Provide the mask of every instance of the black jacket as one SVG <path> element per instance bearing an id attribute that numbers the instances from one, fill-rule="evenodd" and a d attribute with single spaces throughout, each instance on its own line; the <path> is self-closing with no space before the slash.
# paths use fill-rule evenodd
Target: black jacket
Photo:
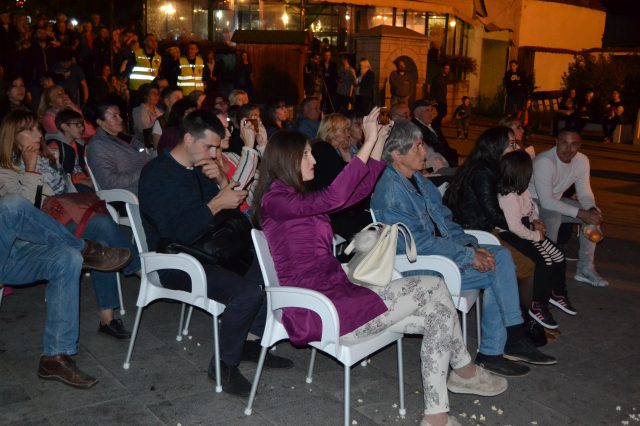
<path id="1" fill-rule="evenodd" d="M 359 87 L 359 96 L 373 98 L 374 90 L 375 75 L 373 71 L 369 70 L 363 75 L 361 83 L 356 87 Z"/>
<path id="2" fill-rule="evenodd" d="M 450 147 L 444 135 L 440 130 L 432 129 L 436 131 L 436 135 L 426 126 L 421 122 L 415 118 L 410 121 L 417 125 L 423 136 L 423 141 L 446 159 L 449 164 L 449 167 L 458 167 L 458 151 Z"/>
<path id="3" fill-rule="evenodd" d="M 454 206 L 449 206 L 454 216 L 454 221 L 466 229 L 475 229 L 490 232 L 496 227 L 507 230 L 509 229 L 503 212 L 500 207 L 498 200 L 498 193 L 499 171 L 488 163 L 480 163 L 468 177 L 459 190 L 463 193 L 458 194 L 458 203 Z"/>
<path id="4" fill-rule="evenodd" d="M 324 60 L 320 65 L 321 72 L 323 73 L 323 77 L 328 90 L 328 93 L 332 95 L 335 93 L 337 87 L 338 71 L 337 66 L 335 62 L 329 62 L 328 67 L 325 67 Z"/>
<path id="5" fill-rule="evenodd" d="M 440 105 L 447 105 L 447 92 L 448 76 L 441 75 L 443 73 L 439 73 L 433 78 L 430 90 L 431 98 L 436 101 Z"/>

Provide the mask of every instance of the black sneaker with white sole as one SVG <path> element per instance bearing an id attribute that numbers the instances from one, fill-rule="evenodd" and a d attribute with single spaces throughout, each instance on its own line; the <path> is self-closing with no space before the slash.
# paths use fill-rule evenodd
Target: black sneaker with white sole
<path id="1" fill-rule="evenodd" d="M 530 340 L 526 336 L 519 341 L 513 344 L 509 344 L 509 341 L 504 349 L 503 357 L 509 360 L 516 361 L 521 361 L 536 365 L 550 365 L 557 364 L 556 358 L 552 356 L 544 354 L 538 350 Z"/>
<path id="2" fill-rule="evenodd" d="M 552 290 L 552 295 L 548 302 L 560 309 L 566 313 L 570 315 L 576 315 L 577 311 L 571 304 L 567 296 L 557 296 Z"/>
<path id="3" fill-rule="evenodd" d="M 531 317 L 545 328 L 554 329 L 558 328 L 558 324 L 555 320 L 552 315 L 549 311 L 547 303 L 532 302 L 532 303 L 529 309 L 529 314 Z"/>

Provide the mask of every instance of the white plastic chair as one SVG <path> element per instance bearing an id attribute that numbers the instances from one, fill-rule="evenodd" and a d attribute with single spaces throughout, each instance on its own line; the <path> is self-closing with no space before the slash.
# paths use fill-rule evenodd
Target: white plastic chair
<path id="1" fill-rule="evenodd" d="M 89 166 L 88 161 L 86 161 L 86 167 L 88 171 L 98 197 L 108 203 L 113 202 L 126 202 L 126 200 L 117 198 L 117 193 L 112 193 L 112 191 L 119 191 L 117 190 L 101 190 L 99 185 L 92 172 Z M 124 226 L 131 227 L 130 221 L 128 217 L 121 217 L 116 210 L 117 218 L 116 222 L 120 225 Z"/>
<path id="2" fill-rule="evenodd" d="M 344 238 L 337 234 L 333 234 L 332 244 L 332 248 L 334 257 L 335 257 L 339 254 L 337 248 L 342 244 L 346 242 Z"/>
<path id="3" fill-rule="evenodd" d="M 198 307 L 213 315 L 214 346 L 216 365 L 216 392 L 222 392 L 220 373 L 219 348 L 218 317 L 223 313 L 226 306 L 207 298 L 207 280 L 205 272 L 201 264 L 193 257 L 184 253 L 176 254 L 162 254 L 154 252 L 149 252 L 141 220 L 137 197 L 128 191 L 120 190 L 129 193 L 129 199 L 126 203 L 127 212 L 131 221 L 132 230 L 140 253 L 142 274 L 140 290 L 137 302 L 138 309 L 127 355 L 123 368 L 129 369 L 132 354 L 143 310 L 149 303 L 161 299 L 168 299 L 178 301 L 183 303 L 177 339 L 182 340 L 181 333 L 186 304 Z M 174 269 L 186 272 L 191 280 L 191 292 L 173 290 L 162 287 L 157 271 L 163 269 Z"/>
<path id="4" fill-rule="evenodd" d="M 381 349 L 395 342 L 397 343 L 400 405 L 399 414 L 405 416 L 404 399 L 402 354 L 402 342 L 403 334 L 386 331 L 366 338 L 345 338 L 339 336 L 340 326 L 338 315 L 334 305 L 327 297 L 317 291 L 295 287 L 280 287 L 267 241 L 262 231 L 252 230 L 252 237 L 265 283 L 268 305 L 267 321 L 261 343 L 262 349 L 245 414 L 251 415 L 254 401 L 267 351 L 270 346 L 289 337 L 282 323 L 282 308 L 295 307 L 308 309 L 318 314 L 322 321 L 322 340 L 308 344 L 312 347 L 311 360 L 306 382 L 311 384 L 316 351 L 319 350 L 335 358 L 344 365 L 345 390 L 344 413 L 344 426 L 350 425 L 350 367 L 364 358 Z"/>

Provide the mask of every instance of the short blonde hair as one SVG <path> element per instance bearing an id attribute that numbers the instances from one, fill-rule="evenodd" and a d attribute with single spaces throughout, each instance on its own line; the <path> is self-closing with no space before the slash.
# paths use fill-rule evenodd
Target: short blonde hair
<path id="1" fill-rule="evenodd" d="M 337 113 L 333 113 L 325 116 L 320 123 L 317 135 L 314 141 L 321 141 L 330 142 L 335 139 L 338 132 L 350 125 L 350 120 L 341 114 Z"/>
<path id="2" fill-rule="evenodd" d="M 247 93 L 241 90 L 236 89 L 231 92 L 228 98 L 231 106 L 233 106 L 235 103 L 238 97 L 238 96 L 243 95 L 247 96 L 247 100 L 249 100 L 248 97 Z"/>

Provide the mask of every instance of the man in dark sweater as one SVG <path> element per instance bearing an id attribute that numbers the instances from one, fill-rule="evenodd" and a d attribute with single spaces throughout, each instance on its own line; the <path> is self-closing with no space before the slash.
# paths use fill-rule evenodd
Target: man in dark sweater
<path id="1" fill-rule="evenodd" d="M 216 149 L 224 137 L 228 137 L 222 123 L 212 111 L 200 110 L 187 115 L 181 126 L 181 142 L 174 148 L 148 163 L 142 171 L 139 182 L 139 195 L 141 216 L 150 251 L 154 251 L 160 238 L 173 238 L 187 243 L 202 232 L 213 220 L 215 215 L 226 209 L 235 209 L 246 199 L 247 191 L 236 189 L 238 183 L 231 183 L 215 161 Z M 260 343 L 245 341 L 249 332 L 261 337 L 264 330 L 267 309 L 262 290 L 263 280 L 255 253 L 253 263 L 245 275 L 241 276 L 219 266 L 203 264 L 207 279 L 207 297 L 225 305 L 220 333 L 220 354 L 221 384 L 224 391 L 237 396 L 248 397 L 252 385 L 237 369 L 241 361 L 257 363 L 261 350 Z M 175 270 L 162 270 L 159 274 L 163 286 L 176 290 L 191 291 L 190 279 L 184 272 Z M 290 368 L 294 365 L 291 361 L 268 354 L 264 365 L 273 368 Z M 216 376 L 214 355 L 209 366 L 208 375 L 214 381 Z"/>
<path id="2" fill-rule="evenodd" d="M 440 73 L 433 78 L 430 90 L 431 97 L 436 103 L 435 107 L 437 114 L 433 119 L 431 123 L 431 126 L 438 131 L 440 130 L 442 121 L 447 114 L 448 109 L 447 100 L 447 85 L 449 80 L 448 75 L 450 71 L 450 66 L 446 64 L 442 64 Z"/>
<path id="3" fill-rule="evenodd" d="M 503 81 L 506 91 L 506 96 L 504 110 L 504 114 L 510 115 L 520 110 L 524 101 L 525 93 L 524 77 L 521 72 L 517 71 L 518 65 L 517 61 L 513 60 L 509 64 L 510 68 L 504 75 Z"/>
<path id="4" fill-rule="evenodd" d="M 454 168 L 460 166 L 459 157 L 456 149 L 451 148 L 442 131 L 433 127 L 433 118 L 432 107 L 435 106 L 433 102 L 428 100 L 418 100 L 413 105 L 413 118 L 411 122 L 417 125 L 423 136 L 423 142 L 432 148 L 437 153 L 442 155 L 448 163 L 445 167 Z"/>

